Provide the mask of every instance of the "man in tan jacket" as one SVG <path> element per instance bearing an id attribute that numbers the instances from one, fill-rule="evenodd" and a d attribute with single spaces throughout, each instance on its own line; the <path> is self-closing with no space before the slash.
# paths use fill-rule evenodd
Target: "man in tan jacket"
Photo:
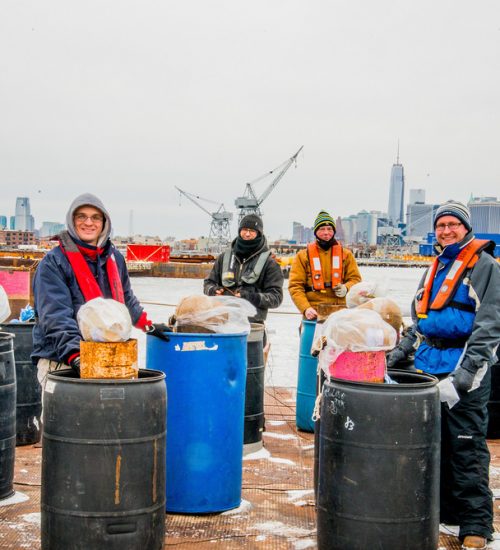
<path id="1" fill-rule="evenodd" d="M 357 264 L 351 251 L 343 247 L 335 238 L 336 227 L 333 218 L 325 211 L 320 211 L 314 223 L 315 242 L 309 243 L 306 249 L 299 251 L 293 262 L 290 273 L 288 286 L 291 297 L 296 306 L 306 319 L 311 320 L 316 319 L 318 315 L 317 308 L 319 304 L 346 306 L 345 297 L 350 287 L 362 280 Z"/>

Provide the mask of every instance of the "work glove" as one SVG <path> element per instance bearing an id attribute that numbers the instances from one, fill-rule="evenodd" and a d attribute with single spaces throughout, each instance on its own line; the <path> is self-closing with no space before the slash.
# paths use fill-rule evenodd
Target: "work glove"
<path id="1" fill-rule="evenodd" d="M 450 375 L 451 380 L 455 388 L 459 394 L 463 394 L 468 392 L 472 387 L 472 386 L 477 370 L 467 358 L 465 358 L 461 365 L 454 371 Z"/>
<path id="2" fill-rule="evenodd" d="M 346 285 L 342 284 L 337 284 L 332 290 L 337 297 L 341 298 L 345 297 L 347 293 L 347 289 Z"/>
<path id="3" fill-rule="evenodd" d="M 406 352 L 398 346 L 396 347 L 386 355 L 386 363 L 388 368 L 396 367 L 399 362 L 407 358 Z"/>
<path id="4" fill-rule="evenodd" d="M 78 354 L 75 358 L 70 361 L 70 365 L 73 370 L 80 376 L 80 357 Z"/>
<path id="5" fill-rule="evenodd" d="M 170 338 L 164 333 L 168 332 L 172 332 L 172 328 L 166 324 L 160 323 L 153 323 L 144 327 L 144 331 L 148 334 L 156 337 L 164 341 L 169 342 Z"/>
<path id="6" fill-rule="evenodd" d="M 259 307 L 260 301 L 260 297 L 258 292 L 252 287 L 243 287 L 245 288 L 241 288 L 239 292 L 241 297 L 245 299 L 250 302 L 250 303 L 256 307 Z"/>

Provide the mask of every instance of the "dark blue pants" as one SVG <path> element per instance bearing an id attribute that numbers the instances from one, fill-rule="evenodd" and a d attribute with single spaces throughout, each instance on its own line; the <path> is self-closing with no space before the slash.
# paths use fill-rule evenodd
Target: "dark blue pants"
<path id="1" fill-rule="evenodd" d="M 441 462 L 441 497 L 440 510 L 441 522 L 460 526 L 460 540 L 469 535 L 478 535 L 491 539 L 493 531 L 493 509 L 492 494 L 489 488 L 489 468 L 490 456 L 486 441 L 488 418 L 487 407 L 491 386 L 491 374 L 489 370 L 483 379 L 479 388 L 464 395 L 451 410 L 446 403 L 442 403 Z"/>

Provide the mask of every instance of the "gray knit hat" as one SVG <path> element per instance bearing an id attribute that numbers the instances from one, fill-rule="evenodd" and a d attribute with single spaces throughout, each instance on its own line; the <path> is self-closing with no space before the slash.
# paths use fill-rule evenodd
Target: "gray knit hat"
<path id="1" fill-rule="evenodd" d="M 449 200 L 438 208 L 435 215 L 434 222 L 434 228 L 436 227 L 437 221 L 440 217 L 447 216 L 453 216 L 457 218 L 461 221 L 468 231 L 472 230 L 471 223 L 471 215 L 469 209 L 463 204 L 457 201 Z"/>

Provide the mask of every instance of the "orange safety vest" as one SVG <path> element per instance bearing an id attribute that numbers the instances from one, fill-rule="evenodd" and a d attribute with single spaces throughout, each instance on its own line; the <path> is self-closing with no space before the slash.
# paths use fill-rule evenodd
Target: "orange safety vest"
<path id="1" fill-rule="evenodd" d="M 321 268 L 321 264 L 319 254 L 318 244 L 314 242 L 307 245 L 307 249 L 313 285 L 313 289 L 316 291 L 324 291 L 325 285 L 323 274 Z M 342 267 L 343 259 L 342 246 L 338 244 L 331 247 L 332 260 L 331 279 L 331 288 L 342 282 Z"/>
<path id="2" fill-rule="evenodd" d="M 488 240 L 474 239 L 464 247 L 457 256 L 449 270 L 436 296 L 430 305 L 429 304 L 434 279 L 439 263 L 439 258 L 435 258 L 434 262 L 428 272 L 424 281 L 423 293 L 421 299 L 416 302 L 416 313 L 419 318 L 425 318 L 429 309 L 436 310 L 444 308 L 451 300 L 462 279 L 465 270 L 473 267 L 479 258 L 479 253 L 489 244 Z"/>

